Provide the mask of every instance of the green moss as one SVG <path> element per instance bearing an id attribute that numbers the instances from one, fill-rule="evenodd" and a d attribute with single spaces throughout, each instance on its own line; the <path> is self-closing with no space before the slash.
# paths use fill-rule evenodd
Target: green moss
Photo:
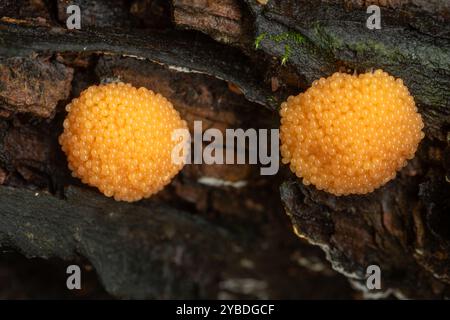
<path id="1" fill-rule="evenodd" d="M 292 50 L 289 44 L 287 44 L 286 43 L 284 52 L 281 62 L 282 65 L 285 65 L 289 58 L 291 54 Z"/>
<path id="2" fill-rule="evenodd" d="M 292 45 L 299 45 L 303 43 L 305 39 L 300 33 L 292 31 L 287 31 L 289 32 L 285 32 L 278 34 L 272 34 L 268 35 L 267 33 L 263 33 L 257 36 L 255 40 L 255 49 L 259 49 L 260 45 L 263 40 L 270 41 L 274 42 L 278 44 L 284 44 L 284 51 L 283 55 L 281 59 L 281 64 L 284 65 L 286 64 L 292 52 Z"/>
<path id="3" fill-rule="evenodd" d="M 312 33 L 313 37 L 315 37 L 320 47 L 327 47 L 332 51 L 333 51 L 344 46 L 344 43 L 341 38 L 335 36 L 317 22 L 315 22 L 312 27 Z"/>
<path id="4" fill-rule="evenodd" d="M 374 54 L 378 57 L 382 56 L 386 57 L 393 58 L 399 53 L 391 51 L 387 48 L 386 49 L 385 45 L 379 42 L 369 40 L 365 42 L 358 42 L 354 44 L 350 47 L 352 49 L 359 55 L 370 53 L 370 54 Z"/>
<path id="5" fill-rule="evenodd" d="M 394 48 L 386 47 L 383 43 L 366 38 L 362 41 L 348 42 L 344 42 L 344 40 L 331 30 L 330 30 L 316 22 L 313 26 L 313 36 L 320 47 L 325 48 L 334 53 L 339 50 L 344 50 L 342 51 L 350 50 L 354 51 L 359 56 L 376 56 L 377 58 L 384 57 L 395 60 L 396 56 L 402 55 L 400 51 Z"/>
<path id="6" fill-rule="evenodd" d="M 255 49 L 258 49 L 260 45 L 260 44 L 262 41 L 267 35 L 267 33 L 263 33 L 259 35 L 258 35 L 255 40 Z"/>
<path id="7" fill-rule="evenodd" d="M 271 105 L 276 105 L 278 102 L 277 98 L 274 96 L 272 95 L 267 97 L 267 102 Z"/>

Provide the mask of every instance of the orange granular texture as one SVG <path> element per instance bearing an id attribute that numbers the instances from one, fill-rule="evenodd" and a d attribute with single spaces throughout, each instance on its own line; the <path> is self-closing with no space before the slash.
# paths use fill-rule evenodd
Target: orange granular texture
<path id="1" fill-rule="evenodd" d="M 322 78 L 314 82 L 311 88 L 295 97 L 291 96 L 281 106 L 281 152 L 284 163 L 290 163 L 290 168 L 306 185 L 313 184 L 319 189 L 338 195 L 363 194 L 373 191 L 395 177 L 397 171 L 406 165 L 406 160 L 413 158 L 419 143 L 424 136 L 422 131 L 423 123 L 411 95 L 401 79 L 396 79 L 381 70 L 358 75 L 336 73 L 326 79 Z"/>
<path id="2" fill-rule="evenodd" d="M 137 89 L 128 84 L 118 83 L 104 85 L 92 86 L 82 92 L 79 98 L 74 99 L 66 108 L 68 115 L 64 122 L 64 131 L 59 140 L 63 150 L 67 156 L 69 167 L 75 177 L 79 177 L 83 182 L 96 187 L 107 196 L 113 196 L 115 200 L 134 201 L 148 197 L 162 189 L 181 170 L 182 166 L 174 164 L 171 157 L 172 150 L 178 142 L 172 140 L 172 134 L 175 129 L 187 129 L 186 122 L 180 118 L 179 114 L 168 100 L 162 96 L 144 88 Z"/>

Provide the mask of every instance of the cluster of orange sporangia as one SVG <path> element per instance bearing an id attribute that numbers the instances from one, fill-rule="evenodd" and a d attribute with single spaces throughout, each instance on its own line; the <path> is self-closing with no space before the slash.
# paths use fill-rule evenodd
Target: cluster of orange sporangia
<path id="1" fill-rule="evenodd" d="M 343 73 L 336 73 L 329 77 L 318 80 L 305 92 L 288 98 L 281 106 L 281 152 L 284 163 L 289 164 L 292 171 L 307 185 L 312 184 L 317 188 L 337 195 L 360 194 L 371 192 L 395 177 L 397 171 L 406 165 L 408 159 L 413 158 L 419 143 L 424 136 L 422 131 L 423 123 L 411 95 L 401 79 L 396 79 L 381 70 L 358 75 L 351 75 Z"/>
<path id="2" fill-rule="evenodd" d="M 92 86 L 84 91 L 66 107 L 68 114 L 63 124 L 64 131 L 60 138 L 60 143 L 67 156 L 69 167 L 72 171 L 74 176 L 80 178 L 83 182 L 96 187 L 107 196 L 113 196 L 115 200 L 134 201 L 148 197 L 162 189 L 182 168 L 182 164 L 174 164 L 171 158 L 171 151 L 177 142 L 172 140 L 172 134 L 175 129 L 187 128 L 186 123 L 168 100 L 162 96 L 144 88 L 137 89 L 128 84 L 118 83 L 104 85 Z"/>
<path id="3" fill-rule="evenodd" d="M 396 79 L 381 70 L 358 75 L 336 73 L 329 77 L 318 80 L 305 92 L 290 98 L 280 106 L 281 122 L 280 131 L 282 162 L 290 165 L 291 170 L 307 185 L 312 184 L 318 188 L 336 195 L 363 194 L 373 191 L 395 177 L 397 171 L 406 165 L 406 161 L 412 158 L 423 136 L 423 122 L 412 97 L 401 79 Z M 135 201 L 148 197 L 162 189 L 182 169 L 182 164 L 175 164 L 171 157 L 172 151 L 178 142 L 172 139 L 173 130 L 187 128 L 186 123 L 166 98 L 145 88 L 137 88 L 125 83 L 113 83 L 105 85 L 92 86 L 85 90 L 66 107 L 68 114 L 64 122 L 64 131 L 59 140 L 67 157 L 70 170 L 85 183 L 98 188 L 104 194 L 118 200 Z"/>

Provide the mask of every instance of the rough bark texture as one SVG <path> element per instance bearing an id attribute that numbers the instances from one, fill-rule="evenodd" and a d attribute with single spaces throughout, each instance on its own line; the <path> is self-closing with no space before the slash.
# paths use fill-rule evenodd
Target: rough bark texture
<path id="1" fill-rule="evenodd" d="M 9 58 L 0 60 L 0 105 L 5 111 L 36 114 L 36 116 L 45 117 L 50 117 L 53 113 L 59 101 L 67 99 L 69 95 L 73 71 L 71 67 L 66 67 L 62 64 L 55 62 L 43 61 L 39 59 L 23 58 L 19 57 L 17 58 Z"/>
<path id="2" fill-rule="evenodd" d="M 81 30 L 66 30 L 65 23 L 67 1 L 22 1 L 3 1 L 0 8 L 0 85 L 0 244 L 20 251 L 28 257 L 56 257 L 70 260 L 83 258 L 92 265 L 108 293 L 119 298 L 341 298 L 359 297 L 339 273 L 350 279 L 352 286 L 373 297 L 389 296 L 420 298 L 443 298 L 450 296 L 450 203 L 449 190 L 450 148 L 448 144 L 450 121 L 450 8 L 449 2 L 412 0 L 396 1 L 324 0 L 319 2 L 282 0 L 165 1 L 153 0 L 115 1 L 77 1 L 84 12 Z M 306 89 L 312 81 L 337 71 L 359 72 L 379 67 L 404 80 L 414 96 L 425 123 L 426 138 L 416 156 L 394 181 L 366 196 L 336 197 L 303 185 L 284 167 L 276 177 L 260 176 L 257 165 L 187 165 L 171 185 L 151 199 L 132 204 L 113 202 L 71 177 L 57 142 L 65 115 L 64 104 L 91 84 L 116 79 L 151 88 L 170 99 L 192 128 L 193 120 L 202 120 L 205 128 L 277 128 L 278 122 L 277 107 L 286 97 Z M 365 269 L 372 264 L 380 265 L 382 272 L 382 290 L 367 292 L 365 285 Z M 365 27 L 369 3 L 382 6 L 382 30 L 370 30 Z M 320 246 L 331 266 L 325 262 L 320 250 L 307 244 Z M 0 271 L 8 273 L 8 267 L 0 260 Z M 93 290 L 92 295 L 105 293 Z"/>

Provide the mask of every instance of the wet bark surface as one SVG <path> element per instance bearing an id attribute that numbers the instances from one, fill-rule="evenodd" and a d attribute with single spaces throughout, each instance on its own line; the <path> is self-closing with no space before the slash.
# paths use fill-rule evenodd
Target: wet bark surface
<path id="1" fill-rule="evenodd" d="M 30 260 L 10 254 L 0 254 L 0 277 L 8 278 L 8 288 L 0 286 L 0 297 L 36 297 L 36 291 L 45 290 L 45 285 L 14 271 L 33 267 L 64 272 L 64 264 L 78 263 L 93 271 L 84 283 L 87 288 L 80 296 L 91 298 L 343 298 L 378 297 L 443 298 L 449 296 L 450 196 L 449 187 L 450 149 L 448 142 L 450 123 L 450 4 L 420 1 L 371 1 L 382 7 L 382 30 L 370 30 L 365 27 L 367 17 L 365 1 L 320 1 L 320 5 L 307 1 L 250 0 L 196 1 L 175 0 L 168 2 L 159 0 L 75 1 L 83 9 L 82 30 L 67 30 L 65 25 L 67 1 L 3 1 L 0 8 L 0 123 L 0 246 L 19 252 Z M 187 165 L 168 187 L 152 198 L 131 204 L 115 202 L 72 178 L 57 141 L 65 114 L 64 105 L 88 86 L 104 81 L 118 80 L 149 88 L 166 96 L 192 128 L 194 120 L 202 120 L 204 128 L 278 128 L 277 108 L 286 97 L 304 91 L 314 80 L 337 71 L 362 72 L 372 68 L 381 68 L 402 79 L 412 92 L 424 120 L 426 135 L 415 158 L 390 183 L 369 195 L 337 197 L 304 185 L 284 166 L 276 176 L 260 176 L 258 165 Z M 380 265 L 382 272 L 382 290 L 368 291 L 365 285 L 366 267 L 372 264 Z M 64 274 L 47 294 L 54 297 L 72 297 L 63 286 Z"/>

